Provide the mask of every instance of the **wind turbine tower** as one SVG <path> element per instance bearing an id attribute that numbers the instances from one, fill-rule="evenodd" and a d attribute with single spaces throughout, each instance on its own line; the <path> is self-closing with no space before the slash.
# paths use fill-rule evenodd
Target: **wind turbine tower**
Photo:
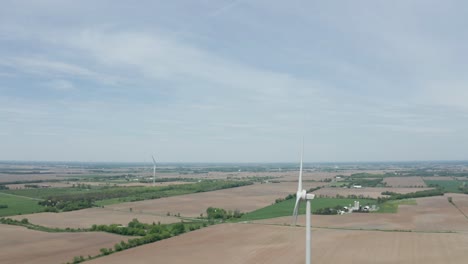
<path id="1" fill-rule="evenodd" d="M 298 187 L 296 195 L 296 201 L 293 213 L 293 224 L 295 227 L 297 220 L 299 207 L 301 200 L 306 200 L 306 253 L 305 264 L 311 264 L 311 204 L 310 206 L 311 200 L 315 198 L 315 194 L 309 193 L 304 189 L 302 189 L 302 182 L 303 162 L 304 142 L 302 148 L 300 164 L 300 169 L 299 176 Z"/>
<path id="2" fill-rule="evenodd" d="M 155 184 L 155 178 L 156 166 L 156 162 L 154 158 L 154 156 L 152 156 L 153 164 L 153 187 Z"/>

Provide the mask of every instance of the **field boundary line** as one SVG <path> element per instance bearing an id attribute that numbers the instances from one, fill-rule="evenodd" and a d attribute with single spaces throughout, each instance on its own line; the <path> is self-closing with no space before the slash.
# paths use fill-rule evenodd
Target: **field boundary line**
<path id="1" fill-rule="evenodd" d="M 390 229 L 371 229 L 357 228 L 335 227 L 313 226 L 312 225 L 312 229 L 322 229 L 335 230 L 358 231 L 365 231 L 384 232 L 388 232 L 411 233 L 422 233 L 445 234 L 450 234 L 463 233 L 466 231 L 454 230 L 414 230 L 410 229 L 406 230 Z M 280 226 L 294 228 L 302 228 L 306 227 L 302 225 L 298 225 L 294 226 L 282 224 L 266 223 L 259 223 L 245 221 L 243 222 L 232 223 L 235 224 L 252 224 L 261 225 Z"/>
<path id="2" fill-rule="evenodd" d="M 124 209 L 120 209 L 112 208 L 104 206 L 105 207 L 91 207 L 94 208 L 99 208 L 109 210 L 107 211 L 125 212 L 133 214 L 136 216 L 141 215 L 157 216 L 164 217 L 170 217 L 177 218 L 182 220 L 197 221 L 203 221 L 203 219 L 201 219 L 194 217 L 180 216 L 172 215 L 168 216 L 167 214 L 157 213 L 148 212 L 144 211 L 134 210 L 136 211 L 131 211 Z"/>
<path id="3" fill-rule="evenodd" d="M 453 200 L 451 201 L 453 202 L 449 202 L 464 216 L 468 221 L 468 216 L 457 206 Z"/>
<path id="4" fill-rule="evenodd" d="M 24 198 L 32 200 L 41 201 L 43 201 L 43 199 L 30 197 L 18 195 L 5 193 L 4 192 L 0 192 L 0 194 L 11 196 L 16 197 Z"/>

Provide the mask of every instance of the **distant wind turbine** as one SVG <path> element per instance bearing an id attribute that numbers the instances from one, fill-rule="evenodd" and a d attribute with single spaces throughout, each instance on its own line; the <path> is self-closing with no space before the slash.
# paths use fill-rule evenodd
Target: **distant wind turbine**
<path id="1" fill-rule="evenodd" d="M 156 166 L 156 162 L 154 158 L 154 156 L 152 156 L 153 164 L 153 187 L 155 184 L 155 178 Z"/>
<path id="2" fill-rule="evenodd" d="M 300 169 L 299 176 L 298 187 L 296 195 L 296 201 L 293 213 L 293 225 L 296 225 L 298 215 L 299 207 L 301 200 L 306 200 L 306 257 L 305 264 L 311 264 L 311 209 L 310 200 L 314 199 L 315 195 L 311 193 L 307 193 L 306 190 L 302 189 L 302 181 L 303 163 L 304 141 L 302 144 L 302 148 L 300 164 Z"/>

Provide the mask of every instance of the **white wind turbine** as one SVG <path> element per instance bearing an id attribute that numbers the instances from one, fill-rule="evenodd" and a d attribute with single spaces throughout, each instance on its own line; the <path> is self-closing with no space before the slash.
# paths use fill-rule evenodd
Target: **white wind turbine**
<path id="1" fill-rule="evenodd" d="M 303 164 L 303 160 L 304 144 L 302 144 L 302 148 L 300 166 L 299 179 L 298 183 L 298 187 L 296 195 L 296 201 L 293 213 L 293 225 L 296 225 L 299 207 L 301 200 L 306 200 L 306 259 L 305 264 L 311 264 L 311 209 L 310 200 L 314 199 L 315 195 L 311 193 L 307 193 L 306 190 L 302 189 L 302 180 Z"/>
<path id="2" fill-rule="evenodd" d="M 153 187 L 155 184 L 155 178 L 156 166 L 156 162 L 154 158 L 154 156 L 152 156 L 153 164 Z"/>

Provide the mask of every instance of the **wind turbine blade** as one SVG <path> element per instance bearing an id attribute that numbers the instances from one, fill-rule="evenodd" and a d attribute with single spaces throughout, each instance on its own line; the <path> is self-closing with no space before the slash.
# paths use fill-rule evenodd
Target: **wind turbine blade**
<path id="1" fill-rule="evenodd" d="M 154 158 L 154 156 L 152 156 L 153 164 L 155 166 L 156 166 L 156 162 Z"/>
<path id="2" fill-rule="evenodd" d="M 293 213 L 293 225 L 296 225 L 297 221 L 298 213 L 301 197 L 297 195 L 295 205 Z"/>
<path id="3" fill-rule="evenodd" d="M 299 179 L 298 184 L 298 192 L 301 192 L 302 190 L 302 181 L 303 165 L 303 159 L 304 145 L 304 141 L 303 139 L 302 144 L 301 156 L 300 165 Z"/>

